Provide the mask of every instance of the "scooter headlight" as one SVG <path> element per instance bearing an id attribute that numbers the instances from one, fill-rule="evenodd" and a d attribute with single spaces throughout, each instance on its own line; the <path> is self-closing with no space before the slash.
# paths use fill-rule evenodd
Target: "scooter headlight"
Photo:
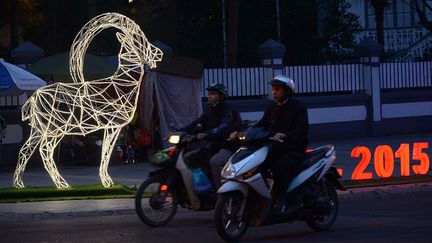
<path id="1" fill-rule="evenodd" d="M 221 175 L 223 178 L 230 179 L 234 178 L 236 174 L 236 170 L 234 166 L 229 162 L 224 166 L 224 167 L 221 173 Z"/>
<path id="2" fill-rule="evenodd" d="M 169 143 L 174 144 L 178 144 L 180 141 L 180 135 L 176 135 L 178 134 L 174 135 L 171 135 L 168 140 Z"/>

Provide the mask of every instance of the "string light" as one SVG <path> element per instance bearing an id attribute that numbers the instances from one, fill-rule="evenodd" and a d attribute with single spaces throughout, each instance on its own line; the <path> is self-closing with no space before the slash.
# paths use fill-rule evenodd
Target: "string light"
<path id="1" fill-rule="evenodd" d="M 54 150 L 65 135 L 85 135 L 98 130 L 103 130 L 104 134 L 99 175 L 103 186 L 110 187 L 114 184 L 108 173 L 109 158 L 121 129 L 131 121 L 137 105 L 140 87 L 140 82 L 144 74 L 144 66 L 147 65 L 151 68 L 156 67 L 156 62 L 161 61 L 163 54 L 161 50 L 150 44 L 145 35 L 137 24 L 126 16 L 116 13 L 104 13 L 90 20 L 77 35 L 72 45 L 70 53 L 70 72 L 74 83 L 57 83 L 39 88 L 22 107 L 22 120 L 29 120 L 31 128 L 30 136 L 20 150 L 19 157 L 13 180 L 13 186 L 19 188 L 25 187 L 22 178 L 27 162 L 39 145 L 39 151 L 45 168 L 50 175 L 53 182 L 57 188 L 66 188 L 71 187 L 60 174 L 53 158 Z M 89 81 L 85 81 L 83 71 L 84 57 L 88 47 L 94 37 L 106 28 L 116 28 L 121 31 L 115 34 L 121 45 L 118 57 L 118 69 L 111 77 Z"/>

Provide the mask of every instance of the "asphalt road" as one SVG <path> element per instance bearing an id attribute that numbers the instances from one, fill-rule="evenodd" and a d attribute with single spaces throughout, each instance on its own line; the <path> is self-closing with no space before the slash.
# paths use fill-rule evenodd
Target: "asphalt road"
<path id="1" fill-rule="evenodd" d="M 393 194 L 370 193 L 365 196 L 344 197 L 341 201 L 339 216 L 333 228 L 326 232 L 315 232 L 307 227 L 303 222 L 290 223 L 261 227 L 251 227 L 242 240 L 246 242 L 368 242 L 432 242 L 432 191 L 425 191 L 409 192 Z M 214 229 L 213 218 L 213 211 L 205 212 L 194 212 L 180 209 L 173 221 L 165 227 L 151 228 L 145 225 L 133 214 L 106 216 L 35 220 L 24 220 L 5 222 L 0 222 L 0 242 L 153 242 L 222 242 Z"/>

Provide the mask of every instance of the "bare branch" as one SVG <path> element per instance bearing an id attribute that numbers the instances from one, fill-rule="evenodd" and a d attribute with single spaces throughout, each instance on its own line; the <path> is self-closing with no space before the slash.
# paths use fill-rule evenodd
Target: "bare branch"
<path id="1" fill-rule="evenodd" d="M 423 0 L 423 2 L 427 9 L 430 9 L 428 10 L 432 11 L 432 1 L 430 4 L 427 0 Z"/>
<path id="2" fill-rule="evenodd" d="M 414 4 L 414 7 L 419 17 L 420 21 L 421 24 L 430 31 L 432 32 L 432 20 L 429 20 L 426 15 L 424 11 L 423 12 L 420 6 L 419 0 L 413 0 Z M 426 3 L 426 0 L 423 0 L 424 3 Z M 430 7 L 429 5 L 428 7 Z"/>

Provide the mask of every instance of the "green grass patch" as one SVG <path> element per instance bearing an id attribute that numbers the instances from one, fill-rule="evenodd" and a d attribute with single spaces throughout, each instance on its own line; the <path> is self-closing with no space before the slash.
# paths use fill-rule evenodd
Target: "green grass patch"
<path id="1" fill-rule="evenodd" d="M 0 189 L 0 203 L 13 202 L 21 202 L 42 201 L 65 200 L 90 199 L 126 198 L 134 197 L 136 190 L 121 184 L 116 184 L 112 187 L 108 188 L 104 187 L 100 184 L 97 185 L 91 185 L 75 186 L 65 189 L 58 189 L 55 187 L 27 187 L 19 189 L 15 188 L 4 188 Z"/>
<path id="2" fill-rule="evenodd" d="M 428 182 L 432 181 L 432 176 L 430 175 L 423 175 L 421 176 L 396 177 L 378 179 L 356 180 L 348 180 L 342 181 L 342 185 L 347 189 L 352 188 L 366 187 L 383 186 L 389 185 L 406 184 Z"/>

